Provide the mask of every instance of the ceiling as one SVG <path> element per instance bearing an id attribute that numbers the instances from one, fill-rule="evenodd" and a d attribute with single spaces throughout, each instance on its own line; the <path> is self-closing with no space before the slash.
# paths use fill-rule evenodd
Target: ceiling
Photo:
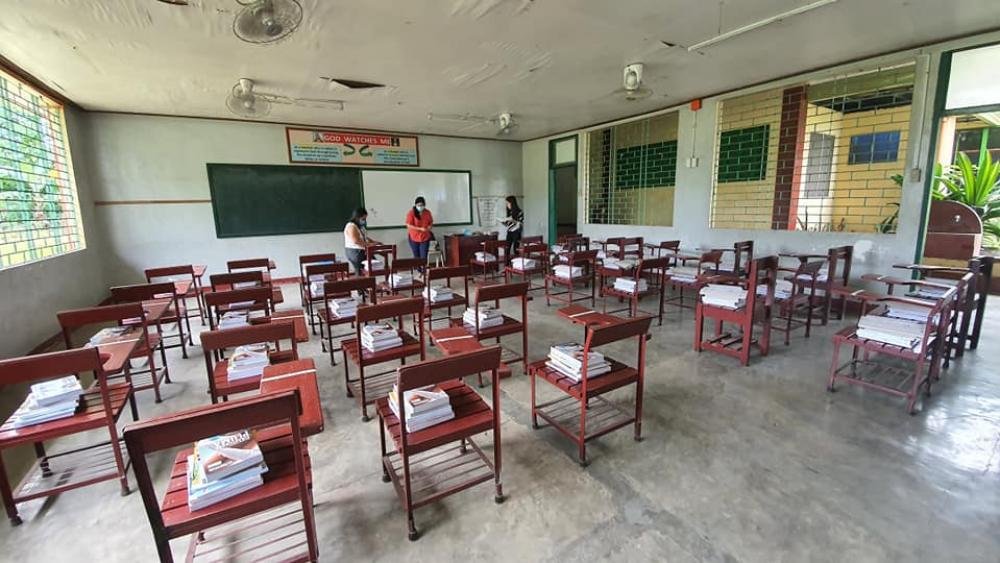
<path id="1" fill-rule="evenodd" d="M 143 0 L 0 0 L 0 54 L 86 109 L 209 117 L 231 117 L 224 100 L 239 77 L 254 78 L 260 90 L 299 98 L 333 98 L 345 100 L 343 112 L 321 107 L 274 106 L 268 121 L 493 138 L 494 125 L 428 120 L 427 113 L 494 116 L 503 111 L 512 112 L 519 126 L 509 138 L 523 140 L 663 108 L 707 95 L 815 68 L 946 38 L 1000 27 L 1000 13 L 995 0 L 954 0 L 946 5 L 938 0 L 843 0 L 692 53 L 683 47 L 810 2 L 806 0 L 618 0 L 419 0 L 391 1 L 301 0 L 305 18 L 296 33 L 279 44 L 260 46 L 243 43 L 234 36 L 231 25 L 240 5 L 234 0 L 189 0 L 186 6 Z M 621 85 L 624 64 L 645 62 L 644 83 L 655 92 L 649 99 L 627 102 L 610 94 Z M 387 88 L 366 92 L 331 90 L 320 75 L 388 84 Z"/>

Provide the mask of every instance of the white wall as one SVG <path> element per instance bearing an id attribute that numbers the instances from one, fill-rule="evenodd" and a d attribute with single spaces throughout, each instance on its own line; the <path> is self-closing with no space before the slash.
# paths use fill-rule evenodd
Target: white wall
<path id="1" fill-rule="evenodd" d="M 541 235 L 547 239 L 549 226 L 548 215 L 548 165 L 548 139 L 522 142 L 522 175 L 524 190 L 524 202 L 523 209 L 525 214 L 524 229 L 524 235 Z"/>
<path id="2" fill-rule="evenodd" d="M 830 247 L 853 244 L 855 248 L 853 272 L 857 275 L 868 272 L 888 272 L 893 264 L 913 262 L 917 249 L 925 187 L 923 175 L 919 179 L 908 173 L 904 185 L 897 233 L 893 235 L 870 233 L 823 233 L 792 231 L 714 229 L 709 227 L 716 120 L 720 98 L 707 98 L 700 111 L 694 112 L 686 106 L 671 109 L 680 112 L 677 183 L 673 227 L 587 224 L 584 202 L 585 178 L 581 168 L 578 198 L 578 220 L 581 232 L 593 238 L 601 239 L 614 236 L 642 236 L 650 242 L 679 239 L 686 248 L 731 246 L 736 240 L 755 240 L 755 254 L 764 255 L 787 251 L 823 253 Z M 940 55 L 947 50 L 1000 40 L 1000 34 L 991 34 L 905 53 L 899 53 L 845 66 L 836 71 L 846 73 L 917 59 L 917 69 L 907 169 L 918 167 L 926 174 L 933 109 Z M 562 133 L 553 137 L 522 143 L 523 175 L 526 201 L 547 202 L 548 168 L 548 141 L 568 134 Z M 796 83 L 821 75 L 829 76 L 830 70 L 725 95 L 729 96 Z M 701 160 L 697 168 L 687 168 L 683 164 L 692 154 Z M 580 155 L 587 151 L 581 139 Z M 587 129 L 575 131 L 585 135 Z"/>
<path id="3" fill-rule="evenodd" d="M 90 113 L 85 157 L 93 166 L 94 199 L 108 201 L 183 199 L 209 199 L 206 163 L 288 164 L 284 126 L 218 120 Z M 97 207 L 97 215 L 106 232 L 109 248 L 104 263 L 110 275 L 109 283 L 123 283 L 141 280 L 145 267 L 185 263 L 208 263 L 210 272 L 224 271 L 226 260 L 266 256 L 276 260 L 279 276 L 297 276 L 298 255 L 333 251 L 343 254 L 342 232 L 224 239 L 216 238 L 211 203 L 170 204 L 109 205 Z M 522 195 L 521 145 L 513 142 L 419 136 L 421 168 L 471 169 L 474 195 Z M 372 231 L 378 240 L 399 243 L 401 257 L 409 255 L 404 228 Z M 439 236 L 448 230 L 461 231 L 464 227 L 438 229 Z"/>
<path id="4" fill-rule="evenodd" d="M 0 347 L 0 359 L 23 355 L 47 338 L 59 332 L 59 326 L 55 314 L 61 310 L 96 305 L 106 296 L 108 287 L 100 259 L 106 248 L 101 231 L 97 225 L 94 211 L 92 185 L 89 179 L 89 160 L 79 148 L 85 144 L 85 125 L 79 112 L 66 108 L 66 118 L 74 171 L 87 246 L 82 250 L 50 259 L 11 268 L 0 270 Z"/>

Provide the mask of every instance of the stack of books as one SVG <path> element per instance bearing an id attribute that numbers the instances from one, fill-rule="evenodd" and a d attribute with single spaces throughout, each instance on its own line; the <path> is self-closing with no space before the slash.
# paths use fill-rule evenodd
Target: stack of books
<path id="1" fill-rule="evenodd" d="M 367 272 L 376 271 L 381 271 L 385 269 L 385 262 L 382 258 L 373 257 L 371 261 L 371 266 L 369 269 L 369 262 L 366 260 L 362 262 L 363 269 Z"/>
<path id="2" fill-rule="evenodd" d="M 455 418 L 455 415 L 450 403 L 450 399 L 446 392 L 438 386 L 430 386 L 413 390 L 405 391 L 403 401 L 405 413 L 402 417 L 398 411 L 399 405 L 398 387 L 394 385 L 388 397 L 388 404 L 393 413 L 400 419 L 405 421 L 407 432 L 416 432 Z"/>
<path id="3" fill-rule="evenodd" d="M 603 267 L 615 270 L 627 270 L 633 268 L 638 264 L 634 259 L 622 259 L 611 258 L 604 260 Z"/>
<path id="4" fill-rule="evenodd" d="M 361 345 L 370 352 L 376 352 L 400 346 L 403 344 L 402 338 L 397 330 L 387 323 L 376 323 L 365 325 L 361 331 Z"/>
<path id="5" fill-rule="evenodd" d="M 249 281 L 245 282 L 237 282 L 231 285 L 234 290 L 241 289 L 245 289 L 257 287 L 259 284 L 255 281 Z"/>
<path id="6" fill-rule="evenodd" d="M 666 273 L 673 281 L 692 283 L 698 280 L 699 271 L 697 267 L 678 265 L 667 269 Z"/>
<path id="7" fill-rule="evenodd" d="M 326 281 L 325 274 L 314 274 L 309 277 L 310 297 L 317 298 L 324 296 L 324 288 Z"/>
<path id="8" fill-rule="evenodd" d="M 511 260 L 511 265 L 514 270 L 521 271 L 526 271 L 536 269 L 538 264 L 537 260 L 528 258 L 518 257 Z"/>
<path id="9" fill-rule="evenodd" d="M 828 269 L 822 268 L 817 274 L 816 279 L 817 285 L 819 285 L 827 282 L 828 278 Z M 799 274 L 796 278 L 800 281 L 805 285 L 809 284 L 811 282 L 812 276 L 805 274 Z"/>
<path id="10" fill-rule="evenodd" d="M 247 326 L 249 325 L 247 311 L 243 310 L 244 311 L 228 311 L 223 314 L 219 322 L 218 329 L 228 329 Z"/>
<path id="11" fill-rule="evenodd" d="M 262 376 L 263 369 L 270 364 L 269 351 L 267 343 L 256 343 L 237 347 L 228 361 L 227 372 L 227 380 L 233 381 Z"/>
<path id="12" fill-rule="evenodd" d="M 744 307 L 746 303 L 747 291 L 739 286 L 716 284 L 708 284 L 700 290 L 702 304 L 734 310 Z"/>
<path id="13" fill-rule="evenodd" d="M 644 278 L 640 278 L 638 281 L 633 278 L 620 277 L 615 279 L 614 285 L 614 289 L 632 294 L 646 292 L 648 289 L 648 281 Z"/>
<path id="14" fill-rule="evenodd" d="M 921 343 L 926 325 L 926 323 L 886 316 L 872 315 L 863 315 L 859 320 L 856 335 L 859 337 L 909 349 L 913 349 Z"/>
<path id="15" fill-rule="evenodd" d="M 598 250 L 597 254 L 596 255 L 596 259 L 601 260 L 603 260 L 602 261 L 607 259 L 607 255 L 605 251 L 603 250 Z"/>
<path id="16" fill-rule="evenodd" d="M 424 289 L 423 296 L 432 303 L 447 301 L 454 299 L 454 292 L 450 287 L 444 286 L 429 286 Z"/>
<path id="17" fill-rule="evenodd" d="M 781 279 L 775 281 L 775 289 L 774 298 L 777 300 L 783 300 L 788 299 L 792 296 L 794 289 L 793 283 L 788 280 Z M 757 295 L 766 296 L 767 292 L 767 285 L 756 285 L 756 291 Z M 805 289 L 808 293 L 808 288 Z"/>
<path id="18" fill-rule="evenodd" d="M 107 327 L 100 330 L 90 338 L 86 347 L 93 347 L 120 337 L 127 333 L 132 329 L 128 326 L 116 326 L 114 327 Z"/>
<path id="19" fill-rule="evenodd" d="M 187 458 L 187 486 L 189 510 L 196 511 L 228 499 L 259 486 L 263 485 L 263 474 L 268 470 L 254 433 L 245 430 L 233 433 L 200 440 L 194 444 L 194 453 Z"/>
<path id="20" fill-rule="evenodd" d="M 923 299 L 938 300 L 951 288 L 938 287 L 917 286 L 914 291 L 907 294 L 907 296 Z M 934 283 L 939 283 L 943 280 L 934 280 Z"/>
<path id="21" fill-rule="evenodd" d="M 493 254 L 482 251 L 477 251 L 475 254 L 475 259 L 480 262 L 494 262 L 498 259 Z"/>
<path id="22" fill-rule="evenodd" d="M 7 424 L 16 429 L 72 416 L 78 408 L 79 396 L 83 390 L 78 379 L 71 375 L 56 379 L 42 382 L 31 385 L 29 394 L 27 398 L 8 420 Z"/>
<path id="23" fill-rule="evenodd" d="M 568 343 L 551 346 L 546 366 L 575 381 L 579 382 L 582 378 L 584 351 L 582 346 L 576 343 Z M 611 365 L 600 352 L 590 352 L 587 358 L 587 377 L 591 378 L 606 374 L 611 371 Z"/>
<path id="24" fill-rule="evenodd" d="M 922 323 L 926 323 L 930 317 L 931 307 L 914 304 L 895 301 L 886 301 L 887 316 L 895 318 L 908 320 Z"/>
<path id="25" fill-rule="evenodd" d="M 573 266 L 562 264 L 553 267 L 553 274 L 557 277 L 566 279 L 577 278 L 583 276 L 583 270 L 581 266 Z"/>
<path id="26" fill-rule="evenodd" d="M 503 324 L 504 320 L 501 312 L 493 307 L 489 305 L 480 304 L 478 311 L 479 329 L 494 327 Z M 468 307 L 463 315 L 463 323 L 471 327 L 476 327 L 476 308 Z"/>
<path id="27" fill-rule="evenodd" d="M 392 288 L 402 288 L 411 287 L 413 284 L 413 277 L 411 273 L 405 272 L 397 272 L 390 275 L 390 283 Z"/>
<path id="28" fill-rule="evenodd" d="M 355 316 L 359 304 L 356 298 L 349 296 L 347 297 L 343 297 L 331 299 L 330 298 L 328 307 L 330 314 L 338 318 L 351 318 Z"/>

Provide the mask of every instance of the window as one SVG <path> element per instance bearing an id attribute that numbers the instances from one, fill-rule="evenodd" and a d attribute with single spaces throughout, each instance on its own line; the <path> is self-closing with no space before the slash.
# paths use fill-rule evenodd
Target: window
<path id="1" fill-rule="evenodd" d="M 826 134 L 813 132 L 809 135 L 803 191 L 803 198 L 825 198 L 830 196 L 830 184 L 833 165 L 835 136 Z"/>
<path id="2" fill-rule="evenodd" d="M 62 106 L 14 77 L 0 71 L 0 269 L 52 257 L 84 248 L 84 242 L 75 187 L 72 174 Z"/>
<path id="3" fill-rule="evenodd" d="M 677 168 L 678 136 L 678 113 L 673 112 L 589 132 L 585 137 L 584 155 L 587 161 L 582 170 L 586 176 L 584 184 L 587 190 L 587 217 L 589 223 L 672 226 Z"/>
<path id="4" fill-rule="evenodd" d="M 852 136 L 850 141 L 849 164 L 868 164 L 886 162 L 895 162 L 898 158 L 898 154 L 900 138 L 900 131 L 878 133 Z"/>

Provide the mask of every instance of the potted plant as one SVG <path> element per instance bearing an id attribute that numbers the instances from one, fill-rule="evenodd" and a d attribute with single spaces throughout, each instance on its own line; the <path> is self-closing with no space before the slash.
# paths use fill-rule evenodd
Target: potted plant
<path id="1" fill-rule="evenodd" d="M 967 154 L 960 152 L 955 163 L 940 170 L 935 177 L 935 183 L 932 194 L 935 199 L 954 201 L 965 204 L 974 210 L 983 221 L 985 238 L 984 245 L 994 247 L 1000 244 L 1000 160 L 994 162 L 988 150 L 981 150 L 978 163 L 974 165 Z"/>

